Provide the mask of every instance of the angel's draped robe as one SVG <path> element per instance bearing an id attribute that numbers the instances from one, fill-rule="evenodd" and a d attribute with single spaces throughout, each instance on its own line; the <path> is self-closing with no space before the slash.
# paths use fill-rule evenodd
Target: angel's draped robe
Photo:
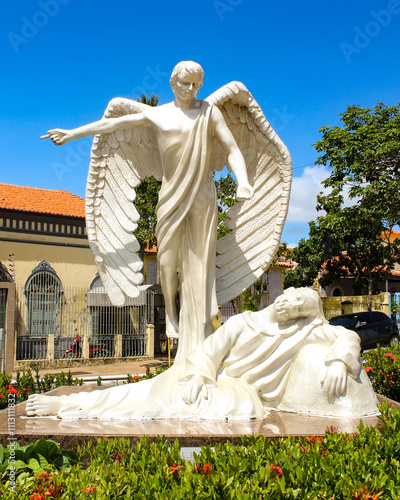
<path id="1" fill-rule="evenodd" d="M 218 312 L 216 293 L 215 272 L 217 225 L 217 197 L 212 174 L 209 163 L 211 138 L 210 128 L 212 105 L 203 100 L 198 116 L 193 121 L 193 125 L 186 138 L 169 150 L 163 152 L 161 159 L 164 172 L 174 173 L 168 181 L 164 178 L 157 207 L 157 222 L 156 233 L 159 258 L 161 262 L 163 255 L 175 247 L 176 239 L 179 238 L 178 252 L 175 256 L 180 283 L 179 345 L 175 363 L 183 359 L 212 332 L 211 321 Z"/>
<path id="2" fill-rule="evenodd" d="M 154 378 L 137 383 L 101 390 L 64 396 L 66 406 L 58 414 L 61 418 L 72 419 L 80 418 L 125 419 L 239 419 L 262 418 L 272 409 L 327 415 L 348 416 L 363 416 L 377 413 L 375 394 L 359 359 L 360 339 L 354 332 L 324 323 L 322 319 L 302 319 L 288 327 L 283 328 L 270 320 L 269 314 L 272 306 L 257 313 L 247 312 L 229 319 L 226 323 L 192 352 L 187 359 L 173 365 L 170 369 Z M 325 368 L 332 362 L 339 360 L 345 363 L 348 372 L 346 395 L 339 397 L 330 397 L 321 383 Z M 195 375 L 202 375 L 208 390 L 208 398 L 198 397 L 194 404 L 186 405 L 182 399 L 182 391 L 188 381 Z"/>

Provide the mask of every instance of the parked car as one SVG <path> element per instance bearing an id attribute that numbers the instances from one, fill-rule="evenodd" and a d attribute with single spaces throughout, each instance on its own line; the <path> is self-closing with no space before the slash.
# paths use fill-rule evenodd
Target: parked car
<path id="1" fill-rule="evenodd" d="M 376 348 L 378 344 L 382 346 L 386 346 L 393 342 L 400 342 L 399 329 L 396 323 L 385 314 L 381 312 L 372 311 L 370 312 L 364 312 L 348 314 L 333 317 L 329 321 L 330 325 L 341 326 L 354 331 L 361 337 L 361 350 Z"/>

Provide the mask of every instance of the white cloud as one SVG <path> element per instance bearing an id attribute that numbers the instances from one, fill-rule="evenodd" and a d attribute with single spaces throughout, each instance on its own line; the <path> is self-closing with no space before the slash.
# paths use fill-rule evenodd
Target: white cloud
<path id="1" fill-rule="evenodd" d="M 321 192 L 327 192 L 320 183 L 329 177 L 330 173 L 329 169 L 324 166 L 309 166 L 304 169 L 301 176 L 293 177 L 292 184 L 291 194 L 287 219 L 287 223 L 299 222 L 303 223 L 307 223 L 317 217 L 317 212 L 315 208 L 317 195 Z"/>

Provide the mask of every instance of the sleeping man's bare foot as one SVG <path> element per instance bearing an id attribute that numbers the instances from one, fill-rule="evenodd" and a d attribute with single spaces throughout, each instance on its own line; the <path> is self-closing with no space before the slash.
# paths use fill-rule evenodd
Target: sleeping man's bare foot
<path id="1" fill-rule="evenodd" d="M 57 415 L 62 408 L 64 404 L 64 399 L 58 396 L 49 396 L 37 394 L 29 396 L 26 407 L 26 412 L 28 416 L 38 416 Z"/>

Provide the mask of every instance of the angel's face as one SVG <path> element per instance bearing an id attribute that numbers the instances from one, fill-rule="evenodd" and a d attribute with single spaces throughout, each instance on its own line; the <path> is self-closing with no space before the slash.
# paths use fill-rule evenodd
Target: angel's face
<path id="1" fill-rule="evenodd" d="M 202 79 L 200 75 L 193 73 L 189 73 L 184 70 L 177 75 L 174 86 L 172 88 L 175 96 L 184 102 L 189 102 L 196 98 L 197 93 L 202 85 Z"/>

